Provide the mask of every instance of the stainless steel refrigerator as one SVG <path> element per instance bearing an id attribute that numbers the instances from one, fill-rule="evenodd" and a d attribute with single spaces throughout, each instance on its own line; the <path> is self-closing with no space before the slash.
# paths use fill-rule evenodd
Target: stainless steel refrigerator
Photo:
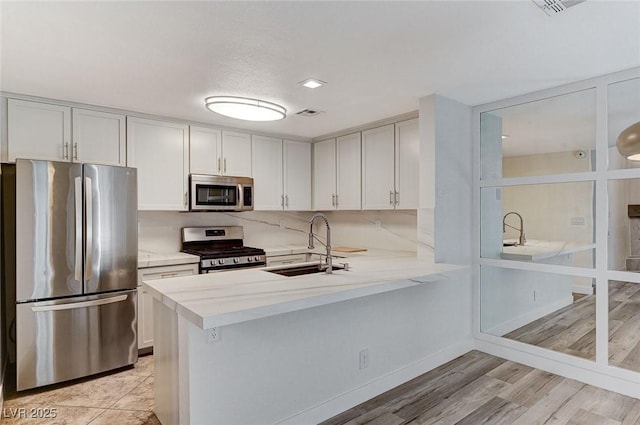
<path id="1" fill-rule="evenodd" d="M 136 170 L 132 168 L 20 159 L 14 164 L 2 164 L 2 275 L 7 315 L 5 320 L 10 361 L 15 361 L 18 391 L 69 380 L 132 364 L 137 361 L 137 193 Z"/>

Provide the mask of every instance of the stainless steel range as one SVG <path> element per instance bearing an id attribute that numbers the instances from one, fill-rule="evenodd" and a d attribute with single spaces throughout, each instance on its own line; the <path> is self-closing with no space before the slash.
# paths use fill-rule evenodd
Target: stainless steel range
<path id="1" fill-rule="evenodd" d="M 188 227 L 182 228 L 182 252 L 199 256 L 201 261 L 199 267 L 200 273 L 207 273 L 242 268 L 266 266 L 266 255 L 263 249 L 244 246 L 243 241 L 243 228 L 239 226 L 218 226 L 216 227 Z"/>

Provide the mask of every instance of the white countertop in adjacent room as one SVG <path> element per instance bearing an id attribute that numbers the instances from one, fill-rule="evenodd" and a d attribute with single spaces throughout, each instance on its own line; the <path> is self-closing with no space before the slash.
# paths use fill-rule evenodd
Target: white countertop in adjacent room
<path id="1" fill-rule="evenodd" d="M 199 257 L 197 256 L 180 252 L 162 253 L 157 253 L 145 251 L 138 251 L 138 268 L 142 268 L 163 266 L 199 263 Z"/>
<path id="2" fill-rule="evenodd" d="M 331 276 L 323 273 L 286 277 L 260 269 L 248 269 L 158 280 L 145 281 L 144 285 L 151 294 L 165 305 L 201 328 L 207 329 L 319 306 L 447 279 L 447 272 L 463 269 L 467 267 L 447 264 L 437 264 L 418 260 L 413 252 L 370 251 L 353 255 L 344 260 L 349 263 L 350 271 L 337 270 Z M 343 262 L 339 258 L 336 263 Z"/>
<path id="3" fill-rule="evenodd" d="M 595 248 L 595 244 L 590 244 L 581 242 L 565 241 L 553 241 L 527 240 L 524 245 L 518 246 L 504 246 L 501 258 L 505 259 L 525 261 L 536 261 L 553 257 L 570 254 Z"/>

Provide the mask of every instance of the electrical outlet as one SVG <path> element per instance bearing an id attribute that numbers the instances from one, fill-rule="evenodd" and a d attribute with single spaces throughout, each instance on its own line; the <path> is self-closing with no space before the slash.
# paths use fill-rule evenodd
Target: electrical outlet
<path id="1" fill-rule="evenodd" d="M 359 369 L 364 369 L 368 367 L 369 365 L 369 351 L 368 349 L 364 349 L 359 352 Z"/>
<path id="2" fill-rule="evenodd" d="M 585 226 L 585 217 L 571 217 L 571 225 L 574 226 Z"/>
<path id="3" fill-rule="evenodd" d="M 279 227 L 283 229 L 286 228 L 286 220 L 284 219 L 280 219 L 279 222 Z"/>
<path id="4" fill-rule="evenodd" d="M 380 230 L 382 229 L 382 225 L 381 220 L 375 220 L 375 224 L 376 230 Z"/>
<path id="5" fill-rule="evenodd" d="M 218 328 L 217 327 L 213 327 L 213 328 L 206 329 L 206 344 L 210 344 L 219 340 L 220 338 L 220 332 Z"/>

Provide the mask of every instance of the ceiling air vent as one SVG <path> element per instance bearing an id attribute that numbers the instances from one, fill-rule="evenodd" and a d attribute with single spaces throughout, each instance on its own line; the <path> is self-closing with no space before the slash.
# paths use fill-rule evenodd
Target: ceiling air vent
<path id="1" fill-rule="evenodd" d="M 316 116 L 323 112 L 324 111 L 322 111 L 311 109 L 306 108 L 296 113 L 298 115 L 310 117 Z"/>
<path id="2" fill-rule="evenodd" d="M 532 0 L 535 4 L 541 8 L 547 15 L 552 16 L 578 4 L 582 3 L 587 0 Z"/>

